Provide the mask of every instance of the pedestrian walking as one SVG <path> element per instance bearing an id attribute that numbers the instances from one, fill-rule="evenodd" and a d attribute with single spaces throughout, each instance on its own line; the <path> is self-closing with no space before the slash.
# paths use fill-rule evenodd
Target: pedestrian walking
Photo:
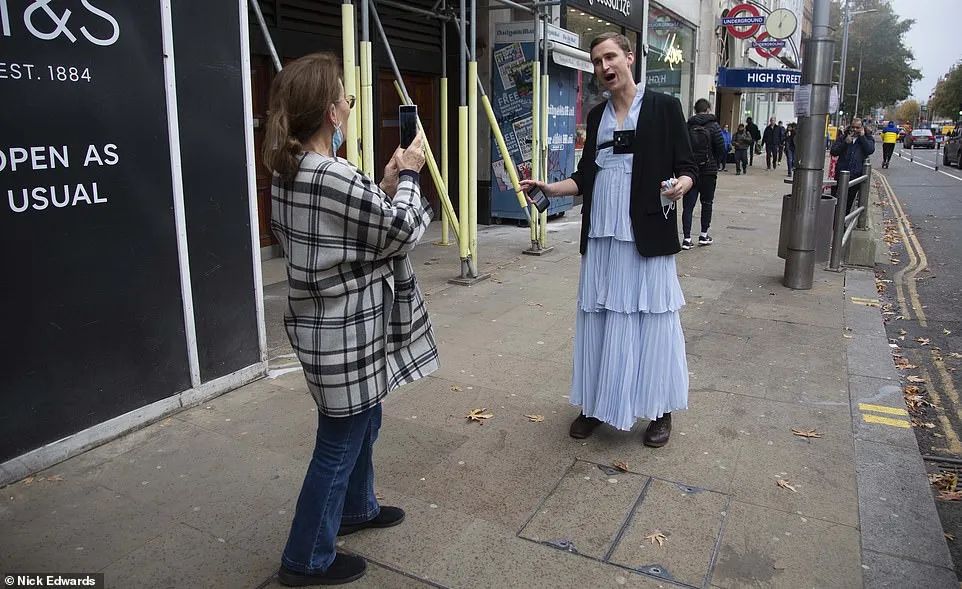
<path id="1" fill-rule="evenodd" d="M 628 38 L 609 31 L 591 41 L 590 52 L 595 74 L 611 95 L 588 113 L 586 144 L 576 172 L 568 179 L 551 184 L 527 179 L 521 184 L 526 191 L 538 186 L 549 197 L 581 194 L 584 198 L 580 250 L 582 254 L 570 401 L 582 409 L 568 433 L 578 439 L 589 437 L 602 422 L 628 432 L 639 417 L 651 420 L 644 434 L 643 443 L 654 448 L 664 446 L 670 437 L 672 412 L 688 407 L 688 372 L 684 339 L 679 312 L 685 301 L 677 277 L 675 255 L 680 251 L 675 204 L 693 185 L 697 174 L 681 104 L 676 98 L 645 88 L 644 82 L 635 84 L 632 74 L 635 57 Z M 674 185 L 662 190 L 662 182 L 673 178 Z"/>
<path id="2" fill-rule="evenodd" d="M 836 167 L 836 181 L 841 171 L 850 171 L 852 179 L 862 176 L 865 159 L 875 151 L 875 140 L 873 136 L 865 132 L 861 119 L 853 118 L 849 126 L 841 133 L 833 144 L 830 152 L 832 156 L 838 156 Z M 851 211 L 861 185 L 856 185 L 849 188 L 847 198 L 846 212 Z M 837 185 L 832 191 L 837 194 Z M 836 194 L 838 198 L 842 197 Z"/>
<path id="3" fill-rule="evenodd" d="M 894 121 L 890 120 L 882 131 L 883 149 L 883 157 L 882 168 L 888 168 L 892 156 L 898 139 L 898 134 L 899 130 Z"/>
<path id="4" fill-rule="evenodd" d="M 725 172 L 727 171 L 727 162 L 728 156 L 731 152 L 732 140 L 732 135 L 728 124 L 722 125 L 722 135 L 724 142 L 724 156 L 720 161 L 720 171 Z"/>
<path id="5" fill-rule="evenodd" d="M 333 54 L 315 53 L 288 63 L 272 82 L 263 158 L 272 174 L 272 228 L 286 255 L 289 295 L 284 324 L 318 409 L 316 443 L 298 499 L 278 575 L 280 583 L 291 586 L 346 583 L 362 576 L 366 569 L 364 558 L 336 551 L 337 537 L 368 528 L 382 528 L 401 524 L 405 514 L 399 507 L 380 506 L 375 494 L 372 450 L 381 425 L 381 402 L 390 391 L 430 374 L 438 368 L 438 354 L 430 321 L 407 253 L 418 243 L 430 221 L 431 211 L 419 188 L 419 172 L 424 163 L 423 138 L 419 137 L 406 149 L 398 149 L 389 162 L 380 186 L 337 155 L 354 102 L 354 96 L 346 96 L 340 79 L 341 65 Z"/>
<path id="6" fill-rule="evenodd" d="M 762 144 L 766 152 L 766 169 L 770 169 L 777 168 L 778 162 L 778 150 L 784 139 L 781 128 L 780 130 L 773 116 L 766 127 L 763 135 Z"/>
<path id="7" fill-rule="evenodd" d="M 698 178 L 695 184 L 686 194 L 683 199 L 683 207 L 682 222 L 684 238 L 681 245 L 682 250 L 690 250 L 693 246 L 691 231 L 694 209 L 697 202 L 701 201 L 701 230 L 698 240 L 699 247 L 713 244 L 713 239 L 709 234 L 719 164 L 724 158 L 726 153 L 722 131 L 714 114 L 709 113 L 711 103 L 703 98 L 696 101 L 695 106 L 696 114 L 689 118 L 688 125 L 689 137 L 695 162 L 698 167 Z"/>
<path id="8" fill-rule="evenodd" d="M 797 126 L 795 122 L 789 124 L 786 130 L 784 143 L 787 166 L 787 176 L 792 177 L 795 165 L 796 157 L 796 148 Z"/>
<path id="9" fill-rule="evenodd" d="M 754 155 L 758 152 L 758 145 L 762 138 L 762 136 L 758 126 L 753 121 L 752 117 L 747 117 L 745 126 L 752 139 L 752 143 L 750 147 L 749 156 L 749 165 L 753 166 Z"/>
<path id="10" fill-rule="evenodd" d="M 732 145 L 735 151 L 735 155 L 736 175 L 747 174 L 747 168 L 749 164 L 749 157 L 748 152 L 752 149 L 753 141 L 751 134 L 748 132 L 745 124 L 739 124 L 732 141 Z"/>
<path id="11" fill-rule="evenodd" d="M 787 130 L 782 121 L 778 121 L 779 132 L 781 139 L 777 146 L 778 152 L 778 164 L 782 163 L 783 156 L 785 144 L 785 139 Z"/>

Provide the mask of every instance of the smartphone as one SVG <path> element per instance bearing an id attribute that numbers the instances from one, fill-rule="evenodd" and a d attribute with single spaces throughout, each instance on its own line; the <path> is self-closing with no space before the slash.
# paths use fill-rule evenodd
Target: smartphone
<path id="1" fill-rule="evenodd" d="M 399 111 L 400 147 L 405 148 L 409 147 L 414 140 L 417 134 L 417 105 L 400 105 Z"/>
<path id="2" fill-rule="evenodd" d="M 533 187 L 528 196 L 534 203 L 540 214 L 543 213 L 549 208 L 550 202 L 548 198 L 539 187 Z"/>

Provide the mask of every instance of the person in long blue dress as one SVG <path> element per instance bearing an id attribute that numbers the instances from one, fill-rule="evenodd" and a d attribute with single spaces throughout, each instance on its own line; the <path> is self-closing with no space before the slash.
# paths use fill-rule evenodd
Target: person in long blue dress
<path id="1" fill-rule="evenodd" d="M 586 145 L 576 172 L 568 179 L 550 184 L 533 180 L 521 182 L 526 192 L 538 186 L 547 196 L 584 195 L 581 249 L 582 256 L 570 401 L 582 411 L 571 425 L 570 436 L 580 439 L 588 437 L 602 422 L 624 431 L 630 430 L 639 418 L 650 419 L 643 442 L 650 447 L 664 447 L 670 436 L 672 411 L 687 409 L 689 381 L 684 338 L 679 313 L 685 302 L 677 275 L 675 255 L 679 250 L 675 203 L 694 185 L 697 172 L 680 103 L 675 98 L 649 90 L 634 81 L 631 68 L 635 58 L 628 39 L 617 33 L 604 33 L 591 43 L 591 56 L 596 75 L 611 97 L 588 113 Z M 670 179 L 675 183 L 664 188 L 662 182 Z"/>

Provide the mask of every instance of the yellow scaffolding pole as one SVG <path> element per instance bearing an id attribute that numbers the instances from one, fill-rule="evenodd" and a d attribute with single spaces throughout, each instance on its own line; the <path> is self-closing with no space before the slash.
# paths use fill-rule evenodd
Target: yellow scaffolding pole
<path id="1" fill-rule="evenodd" d="M 440 172 L 445 194 L 449 194 L 449 161 L 448 138 L 448 81 L 447 77 L 442 77 L 440 81 L 440 100 L 441 108 L 440 117 L 441 167 Z M 449 239 L 449 235 L 448 218 L 446 209 L 442 206 L 441 215 L 441 241 L 436 245 L 446 246 L 450 244 Z"/>
<path id="2" fill-rule="evenodd" d="M 446 183 L 437 164 L 430 144 L 426 136 L 424 142 L 426 164 L 433 181 L 438 192 L 442 208 L 442 213 L 446 215 L 450 226 L 454 228 L 455 237 L 459 244 L 467 240 L 462 240 L 459 223 L 459 219 L 453 208 L 448 192 Z M 403 92 L 399 83 L 395 81 L 394 86 L 402 104 L 410 104 Z M 424 128 L 418 115 L 418 126 L 422 133 L 424 133 Z"/>
<path id="3" fill-rule="evenodd" d="M 459 106 L 458 111 L 459 164 L 459 206 L 460 220 L 458 236 L 460 258 L 464 261 L 470 259 L 470 230 L 468 225 L 469 215 L 468 211 L 469 207 L 469 164 L 467 154 L 469 149 L 468 142 L 468 106 Z"/>
<path id="4" fill-rule="evenodd" d="M 547 70 L 544 70 L 541 84 L 542 96 L 542 107 L 540 111 L 541 121 L 540 126 L 541 134 L 541 146 L 542 152 L 540 156 L 541 179 L 548 182 L 548 125 L 549 93 L 550 88 Z M 547 225 L 548 214 L 546 210 L 540 214 L 539 225 L 540 232 L 538 241 L 542 249 L 546 247 Z"/>
<path id="5" fill-rule="evenodd" d="M 476 268 L 478 268 L 477 209 L 477 202 L 478 196 L 477 189 L 478 179 L 477 156 L 478 147 L 477 118 L 478 114 L 477 101 L 477 61 L 469 61 L 468 66 L 467 79 L 468 101 L 468 121 L 467 136 L 468 150 L 467 154 L 468 164 L 468 206 L 467 211 L 462 210 L 462 219 L 467 214 L 468 231 L 466 235 L 468 239 L 469 250 Z"/>
<path id="6" fill-rule="evenodd" d="M 374 145 L 373 106 L 372 73 L 372 45 L 370 41 L 362 41 L 360 45 L 362 101 L 362 119 L 361 123 L 362 137 L 362 172 L 373 180 L 374 176 Z"/>
<path id="7" fill-rule="evenodd" d="M 488 121 L 494 135 L 508 175 L 520 206 L 527 215 L 530 223 L 530 214 L 527 201 L 521 188 L 515 165 L 512 159 L 489 99 L 487 95 L 482 92 L 481 97 L 482 104 L 487 115 Z"/>
<path id="8" fill-rule="evenodd" d="M 356 84 L 356 77 L 354 23 L 355 22 L 354 7 L 352 3 L 343 3 L 342 10 L 343 67 L 343 82 L 346 94 L 355 96 L 359 94 Z M 358 118 L 354 115 L 348 122 L 346 132 L 346 153 L 348 161 L 356 166 L 360 164 L 357 139 L 358 133 L 357 123 L 353 119 Z"/>
<path id="9" fill-rule="evenodd" d="M 541 80 L 540 69 L 540 63 L 537 59 L 537 52 L 536 58 L 532 65 L 533 72 L 532 79 L 532 126 L 531 149 L 531 179 L 536 180 L 541 180 L 540 162 L 541 158 L 541 91 L 540 84 Z M 536 249 L 539 242 L 539 227 L 540 215 L 535 205 L 530 205 L 530 237 L 532 249 Z M 539 25 L 538 20 L 535 27 Z"/>

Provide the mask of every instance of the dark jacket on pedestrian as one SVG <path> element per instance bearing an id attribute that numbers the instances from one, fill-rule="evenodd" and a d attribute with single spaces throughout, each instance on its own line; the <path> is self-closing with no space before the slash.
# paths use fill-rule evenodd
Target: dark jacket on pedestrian
<path id="1" fill-rule="evenodd" d="M 781 145 L 784 141 L 784 129 L 776 125 L 770 125 L 765 128 L 762 143 L 770 149 L 774 149 Z"/>
<path id="2" fill-rule="evenodd" d="M 676 208 L 671 208 L 666 218 L 661 202 L 661 182 L 671 177 L 688 176 L 697 183 L 698 170 L 693 158 L 684 116 L 679 99 L 646 88 L 637 121 L 633 144 L 632 174 L 629 213 L 636 247 L 640 255 L 648 257 L 676 254 L 681 250 L 678 235 Z M 576 171 L 571 176 L 583 198 L 580 252 L 585 253 L 589 236 L 593 188 L 598 168 L 596 162 L 598 130 L 607 102 L 603 101 L 588 113 L 585 146 Z"/>
<path id="3" fill-rule="evenodd" d="M 756 142 L 761 140 L 762 138 L 759 128 L 754 122 L 746 123 L 746 130 L 750 136 L 752 140 Z"/>
<path id="4" fill-rule="evenodd" d="M 785 136 L 785 147 L 786 151 L 796 152 L 796 148 L 795 139 L 798 132 L 794 129 L 786 129 Z"/>
<path id="5" fill-rule="evenodd" d="M 707 130 L 710 137 L 710 144 L 708 148 L 707 160 L 703 161 L 699 161 L 699 154 L 694 152 L 696 146 L 692 145 L 696 163 L 699 167 L 699 174 L 704 175 L 717 175 L 719 168 L 719 162 L 724 161 L 726 154 L 725 143 L 721 128 L 717 121 L 715 115 L 708 113 L 701 113 L 692 116 L 688 120 L 689 128 L 697 126 L 703 127 Z"/>
<path id="6" fill-rule="evenodd" d="M 735 133 L 732 142 L 733 148 L 737 150 L 742 149 L 749 149 L 753 140 L 752 136 L 747 130 Z"/>
<path id="7" fill-rule="evenodd" d="M 840 132 L 832 146 L 830 152 L 832 156 L 837 156 L 838 160 L 835 173 L 846 170 L 850 172 L 853 179 L 863 174 L 865 159 L 875 151 L 875 138 L 868 133 L 856 137 L 852 143 L 846 142 L 846 133 Z"/>

